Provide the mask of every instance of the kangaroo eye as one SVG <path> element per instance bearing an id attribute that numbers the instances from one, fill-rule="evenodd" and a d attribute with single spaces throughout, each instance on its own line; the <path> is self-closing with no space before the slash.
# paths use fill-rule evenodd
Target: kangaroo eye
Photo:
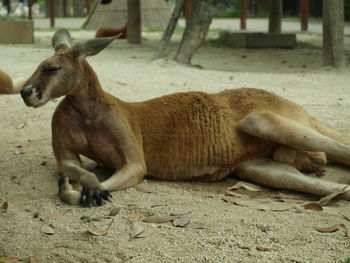
<path id="1" fill-rule="evenodd" d="M 48 72 L 52 72 L 60 70 L 62 67 L 58 66 L 49 66 L 45 68 L 45 71 Z"/>

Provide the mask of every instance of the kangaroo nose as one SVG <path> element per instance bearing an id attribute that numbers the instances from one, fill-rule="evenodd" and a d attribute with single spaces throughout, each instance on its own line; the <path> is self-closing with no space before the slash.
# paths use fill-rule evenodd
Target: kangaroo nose
<path id="1" fill-rule="evenodd" d="M 21 97 L 24 99 L 28 98 L 32 93 L 33 85 L 27 85 L 25 86 L 24 86 L 20 92 L 21 93 Z"/>

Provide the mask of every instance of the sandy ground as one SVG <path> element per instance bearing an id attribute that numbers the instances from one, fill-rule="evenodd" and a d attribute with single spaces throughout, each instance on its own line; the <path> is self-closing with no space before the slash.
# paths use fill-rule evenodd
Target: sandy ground
<path id="1" fill-rule="evenodd" d="M 133 188 L 113 193 L 113 201 L 101 207 L 85 208 L 68 206 L 57 199 L 57 178 L 55 162 L 51 147 L 50 118 L 59 101 L 54 101 L 39 109 L 25 107 L 19 95 L 0 96 L 0 144 L 0 204 L 8 201 L 8 210 L 0 215 L 0 257 L 13 256 L 25 258 L 35 258 L 43 262 L 228 262 L 339 263 L 350 257 L 350 241 L 341 230 L 331 233 L 318 233 L 313 227 L 326 227 L 343 223 L 350 231 L 350 223 L 342 215 L 350 216 L 350 206 L 348 201 L 333 201 L 320 212 L 305 210 L 299 204 L 285 205 L 286 211 L 263 211 L 254 207 L 246 207 L 224 202 L 222 198 L 227 188 L 237 182 L 237 178 L 231 177 L 219 183 L 204 183 L 190 182 L 178 183 L 150 180 L 146 180 L 141 184 L 153 193 L 144 193 Z M 350 109 L 349 68 L 339 71 L 322 67 L 321 38 L 317 35 L 298 35 L 298 40 L 305 42 L 294 50 L 249 50 L 212 47 L 208 45 L 200 49 L 193 60 L 194 64 L 202 65 L 203 69 L 179 66 L 171 61 L 164 60 L 149 62 L 159 33 L 144 34 L 144 43 L 139 46 L 129 45 L 122 39 L 89 61 L 95 69 L 105 89 L 121 99 L 129 101 L 139 101 L 170 93 L 193 90 L 216 92 L 229 88 L 250 87 L 260 88 L 272 91 L 302 105 L 319 119 L 350 135 Z M 14 77 L 30 75 L 41 61 L 51 55 L 50 38 L 52 32 L 43 31 L 36 34 L 37 43 L 33 45 L 0 45 L 0 67 Z M 192 221 L 205 225 L 207 229 L 198 229 L 175 227 L 170 223 L 157 224 L 137 222 L 146 228 L 154 230 L 153 234 L 144 238 L 130 239 L 130 230 L 133 224 L 127 218 L 132 214 L 140 214 L 141 218 L 153 215 L 185 214 L 190 212 Z M 350 184 L 349 169 L 333 164 L 323 178 Z M 264 196 L 273 196 L 279 193 L 307 201 L 319 200 L 314 196 L 267 190 L 254 197 L 259 200 Z M 108 233 L 103 236 L 94 236 L 85 233 L 88 227 L 103 230 L 111 223 Z M 85 168 L 92 169 L 103 177 L 108 176 L 110 172 L 94 168 L 94 163 L 84 159 Z M 74 31 L 72 36 L 79 40 L 92 37 L 94 32 Z M 108 216 L 113 206 L 121 209 L 116 216 Z M 59 213 L 60 216 L 42 221 L 40 217 Z M 45 234 L 43 227 L 49 227 L 55 232 L 51 235 Z M 169 57 L 173 57 L 177 42 L 169 49 Z M 248 190 L 240 192 L 252 195 Z"/>

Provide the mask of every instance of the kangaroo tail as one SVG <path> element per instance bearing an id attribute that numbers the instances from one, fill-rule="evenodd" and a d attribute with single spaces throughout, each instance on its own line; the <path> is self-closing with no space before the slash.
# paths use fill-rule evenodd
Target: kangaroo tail
<path id="1" fill-rule="evenodd" d="M 347 136 L 338 131 L 334 128 L 320 121 L 313 117 L 311 117 L 311 123 L 313 128 L 322 134 L 337 141 L 337 142 L 350 146 L 350 137 Z"/>

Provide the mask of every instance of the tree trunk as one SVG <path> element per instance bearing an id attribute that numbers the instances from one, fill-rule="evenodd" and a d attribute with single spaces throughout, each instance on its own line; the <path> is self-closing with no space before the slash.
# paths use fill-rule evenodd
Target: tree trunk
<path id="1" fill-rule="evenodd" d="M 282 9 L 282 0 L 269 0 L 269 5 L 270 3 L 269 10 L 269 27 L 268 32 L 272 34 L 279 34 L 281 33 L 281 29 Z"/>
<path id="2" fill-rule="evenodd" d="M 176 27 L 179 18 L 184 7 L 184 0 L 177 0 L 176 5 L 172 13 L 172 15 L 169 22 L 167 27 L 156 49 L 152 59 L 153 60 L 160 58 L 164 56 L 164 53 L 168 46 L 169 42 Z"/>
<path id="3" fill-rule="evenodd" d="M 206 37 L 208 32 L 209 27 L 212 20 L 212 4 L 213 0 L 192 0 L 192 14 L 190 19 L 186 26 L 180 45 L 174 60 L 181 64 L 190 64 L 192 57 Z"/>
<path id="4" fill-rule="evenodd" d="M 127 0 L 128 14 L 127 35 L 127 39 L 129 43 L 136 44 L 140 44 L 141 42 L 141 15 L 140 0 Z"/>
<path id="5" fill-rule="evenodd" d="M 79 1 L 73 0 L 73 16 L 76 17 L 83 17 L 85 14 L 85 10 L 84 12 L 85 6 L 85 2 L 83 1 Z"/>
<path id="6" fill-rule="evenodd" d="M 55 17 L 63 17 L 64 13 L 63 10 L 63 6 L 62 1 L 47 0 L 45 1 L 46 15 L 48 17 L 50 17 L 51 11 L 51 3 L 53 3 L 53 5 Z"/>
<path id="7" fill-rule="evenodd" d="M 327 0 L 323 0 L 323 61 L 325 66 L 331 66 L 336 68 L 340 68 L 345 65 L 344 52 L 344 0 L 331 1 Z"/>

